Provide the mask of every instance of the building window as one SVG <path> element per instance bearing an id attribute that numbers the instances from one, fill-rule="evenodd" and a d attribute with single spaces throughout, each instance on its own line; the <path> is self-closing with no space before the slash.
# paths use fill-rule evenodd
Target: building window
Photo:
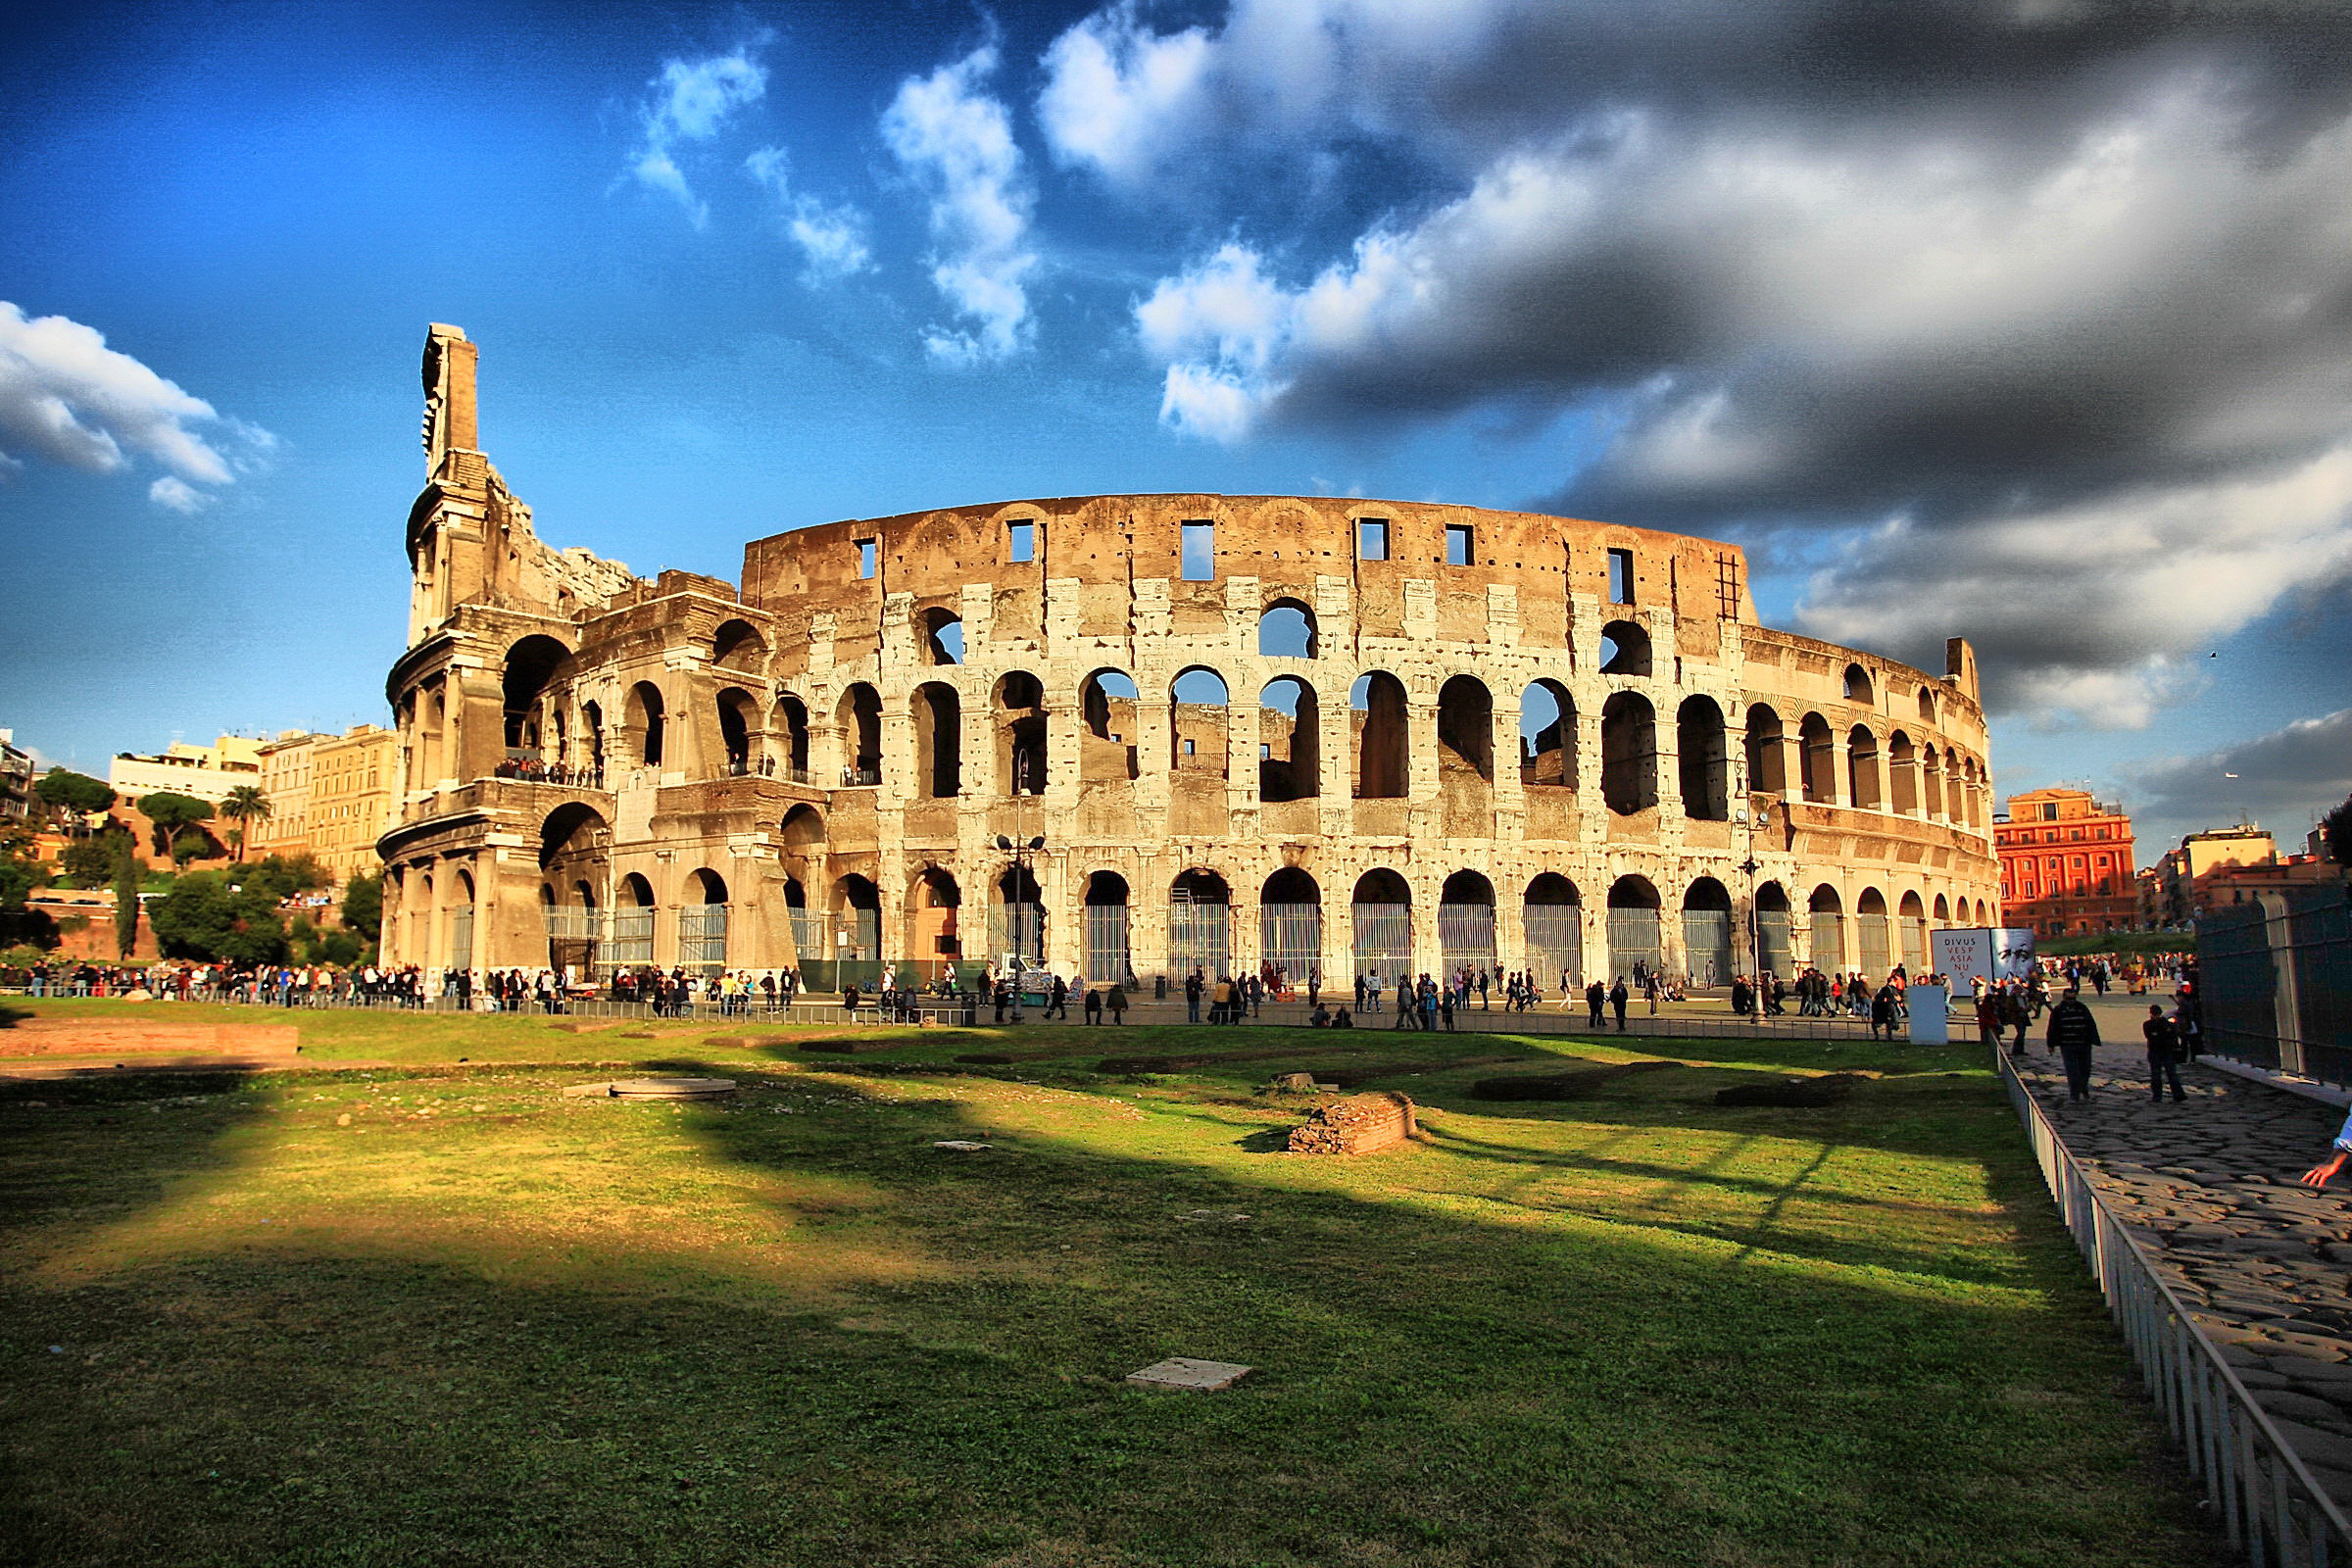
<path id="1" fill-rule="evenodd" d="M 1469 565 L 1474 564 L 1474 543 L 1472 526 L 1468 524 L 1450 523 L 1446 526 L 1446 564 L 1452 565 Z"/>
<path id="2" fill-rule="evenodd" d="M 1190 581 L 1207 581 L 1215 578 L 1215 523 L 1207 520 L 1189 520 L 1182 523 L 1182 579 Z"/>
<path id="3" fill-rule="evenodd" d="M 1260 760 L 1271 760 L 1271 746 L 1267 743 L 1260 743 Z"/>
<path id="4" fill-rule="evenodd" d="M 1035 559 L 1035 522 L 1030 520 L 1019 520 L 1009 523 L 1008 530 L 1007 559 L 1013 563 L 1029 563 Z"/>
<path id="5" fill-rule="evenodd" d="M 1631 549 L 1611 549 L 1607 551 L 1610 603 L 1629 605 L 1634 603 L 1634 572 L 1633 554 Z"/>
<path id="6" fill-rule="evenodd" d="M 871 579 L 876 575 L 878 561 L 878 541 L 869 539 L 857 541 L 858 564 L 858 576 L 862 579 Z"/>
<path id="7" fill-rule="evenodd" d="M 1390 559 L 1390 525 L 1387 519 L 1373 518 L 1359 518 L 1356 525 L 1357 559 L 1364 561 L 1385 561 Z"/>
<path id="8" fill-rule="evenodd" d="M 1196 755 L 1196 744 L 1195 740 L 1188 738 L 1182 741 L 1182 754 L 1189 757 Z"/>

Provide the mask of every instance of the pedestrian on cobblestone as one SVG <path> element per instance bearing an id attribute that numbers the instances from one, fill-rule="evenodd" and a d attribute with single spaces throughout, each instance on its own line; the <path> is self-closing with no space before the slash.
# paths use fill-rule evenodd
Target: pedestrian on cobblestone
<path id="1" fill-rule="evenodd" d="M 2051 1012 L 2046 1037 L 2047 1045 L 2061 1055 L 2068 1081 L 2070 1101 L 2087 1102 L 2091 1099 L 2089 1083 L 2093 1054 L 2100 1041 L 2095 1017 L 2072 988 Z"/>
<path id="2" fill-rule="evenodd" d="M 2182 1102 L 2186 1098 L 2178 1070 L 2180 1043 L 2177 1027 L 2160 1004 L 2150 1006 L 2148 1019 L 2142 1025 L 2149 1064 L 2152 1102 L 2162 1102 L 2164 1083 L 2169 1079 L 2174 1102 Z"/>

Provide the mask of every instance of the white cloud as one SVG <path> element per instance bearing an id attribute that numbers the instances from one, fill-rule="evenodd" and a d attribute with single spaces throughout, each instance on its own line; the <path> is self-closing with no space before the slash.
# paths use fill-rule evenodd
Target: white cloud
<path id="1" fill-rule="evenodd" d="M 212 407 L 129 356 L 108 348 L 97 330 L 60 316 L 29 318 L 13 303 L 0 302 L 0 442 L 29 457 L 100 473 L 122 471 L 141 455 L 171 470 L 149 490 L 155 502 L 186 513 L 208 499 L 192 485 L 223 485 L 262 460 L 275 443 L 270 433 L 221 416 Z M 0 475 L 21 469 L 24 462 L 13 454 L 0 450 Z"/>
<path id="2" fill-rule="evenodd" d="M 214 498 L 210 495 L 196 490 L 175 476 L 167 475 L 156 479 L 149 488 L 149 499 L 156 504 L 185 514 L 192 514 L 211 504 Z"/>
<path id="3" fill-rule="evenodd" d="M 2307 822 L 2352 797 L 2352 707 L 2298 721 L 2269 733 L 2200 754 L 2158 759 L 2125 769 L 2135 822 L 2148 849 L 2143 858 L 2153 861 L 2156 850 L 2189 832 L 2229 825 L 2242 808 L 2274 833 L 2283 854 L 2299 851 Z"/>
<path id="4" fill-rule="evenodd" d="M 640 106 L 641 141 L 629 156 L 627 173 L 641 184 L 676 199 L 698 228 L 708 221 L 708 205 L 695 195 L 673 155 L 681 143 L 710 140 L 732 113 L 762 98 L 766 81 L 766 69 L 750 58 L 748 44 L 728 54 L 695 61 L 666 60 L 661 75 L 649 83 L 652 95 Z"/>
<path id="5" fill-rule="evenodd" d="M 1984 663 L 1991 707 L 2024 707 L 2051 724 L 2067 719 L 2090 728 L 2139 728 L 2151 721 L 2155 707 L 2214 643 L 2268 612 L 2288 594 L 2352 579 L 2352 446 L 2347 444 L 2281 474 L 2116 496 L 2054 511 L 2027 513 L 1959 529 L 1931 530 L 1898 520 L 1856 542 L 1846 563 L 1820 575 L 1797 616 L 1807 631 L 1831 640 L 1901 651 L 1924 662 L 1955 629 L 2005 652 L 2002 662 Z"/>
<path id="6" fill-rule="evenodd" d="M 1049 76 L 1038 102 L 1039 122 L 1056 161 L 1065 167 L 1091 167 L 1120 184 L 1139 183 L 1155 170 L 1203 107 L 1200 99 L 1213 46 L 1205 28 L 1194 26 L 1172 35 L 1158 35 L 1143 23 L 1132 0 L 1124 0 L 1069 28 L 1052 44 L 1042 62 Z"/>
<path id="7" fill-rule="evenodd" d="M 985 46 L 925 77 L 906 79 L 880 121 L 885 144 L 928 198 L 934 285 L 971 328 L 928 328 L 924 340 L 930 352 L 945 363 L 968 365 L 1006 358 L 1026 347 L 1033 333 L 1025 282 L 1038 261 L 1026 242 L 1035 196 L 1004 104 L 980 89 L 999 65 L 995 46 Z"/>
<path id="8" fill-rule="evenodd" d="M 788 153 L 777 147 L 757 150 L 746 160 L 747 172 L 772 192 L 779 205 L 780 230 L 802 251 L 806 264 L 800 279 L 811 288 L 865 270 L 871 267 L 867 216 L 853 204 L 829 204 L 817 197 L 790 190 Z"/>

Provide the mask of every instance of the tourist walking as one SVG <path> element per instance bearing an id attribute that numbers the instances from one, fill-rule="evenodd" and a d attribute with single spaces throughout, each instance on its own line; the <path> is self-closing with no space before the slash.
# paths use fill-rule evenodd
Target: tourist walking
<path id="1" fill-rule="evenodd" d="M 1114 1026 L 1123 1024 L 1123 1014 L 1128 1004 L 1126 993 L 1122 986 L 1114 985 L 1108 990 L 1103 1002 L 1104 1008 L 1109 1012 Z"/>
<path id="2" fill-rule="evenodd" d="M 2051 1011 L 2046 1036 L 2047 1045 L 2061 1055 L 2069 1085 L 2069 1101 L 2087 1102 L 2090 1099 L 2090 1077 L 2093 1055 L 2100 1039 L 2095 1017 L 2071 988 Z"/>
<path id="3" fill-rule="evenodd" d="M 1617 1032 L 1626 1032 L 1629 992 L 1623 977 L 1617 977 L 1607 997 L 1614 1014 Z"/>
<path id="4" fill-rule="evenodd" d="M 2142 1027 L 2149 1066 L 2152 1102 L 2162 1102 L 2164 1085 L 2169 1080 L 2174 1102 L 2183 1102 L 2186 1098 L 2178 1069 L 2180 1042 L 2177 1024 L 2165 1014 L 2162 1004 L 2153 1004 Z"/>

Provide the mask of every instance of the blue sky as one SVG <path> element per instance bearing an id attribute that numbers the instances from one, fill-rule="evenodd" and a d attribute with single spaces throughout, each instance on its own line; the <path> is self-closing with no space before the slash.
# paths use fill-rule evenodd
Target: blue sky
<path id="1" fill-rule="evenodd" d="M 405 632 L 401 520 L 421 477 L 415 365 L 426 321 L 457 321 L 483 345 L 483 441 L 554 544 L 734 577 L 745 540 L 804 523 L 983 500 L 1104 491 L 1337 492 L 1558 510 L 1740 539 L 1768 620 L 1924 661 L 1953 632 L 1978 640 L 1992 691 L 2001 788 L 2082 781 L 2135 808 L 2150 841 L 2249 813 L 2287 833 L 2352 789 L 2352 24 L 2328 8 L 1642 3 L 1234 0 L 1187 7 L 96 5 L 13 14 L 0 48 L 0 532 L 8 546 L 0 719 L 47 757 L 83 764 L 184 737 L 382 719 L 381 678 Z"/>

